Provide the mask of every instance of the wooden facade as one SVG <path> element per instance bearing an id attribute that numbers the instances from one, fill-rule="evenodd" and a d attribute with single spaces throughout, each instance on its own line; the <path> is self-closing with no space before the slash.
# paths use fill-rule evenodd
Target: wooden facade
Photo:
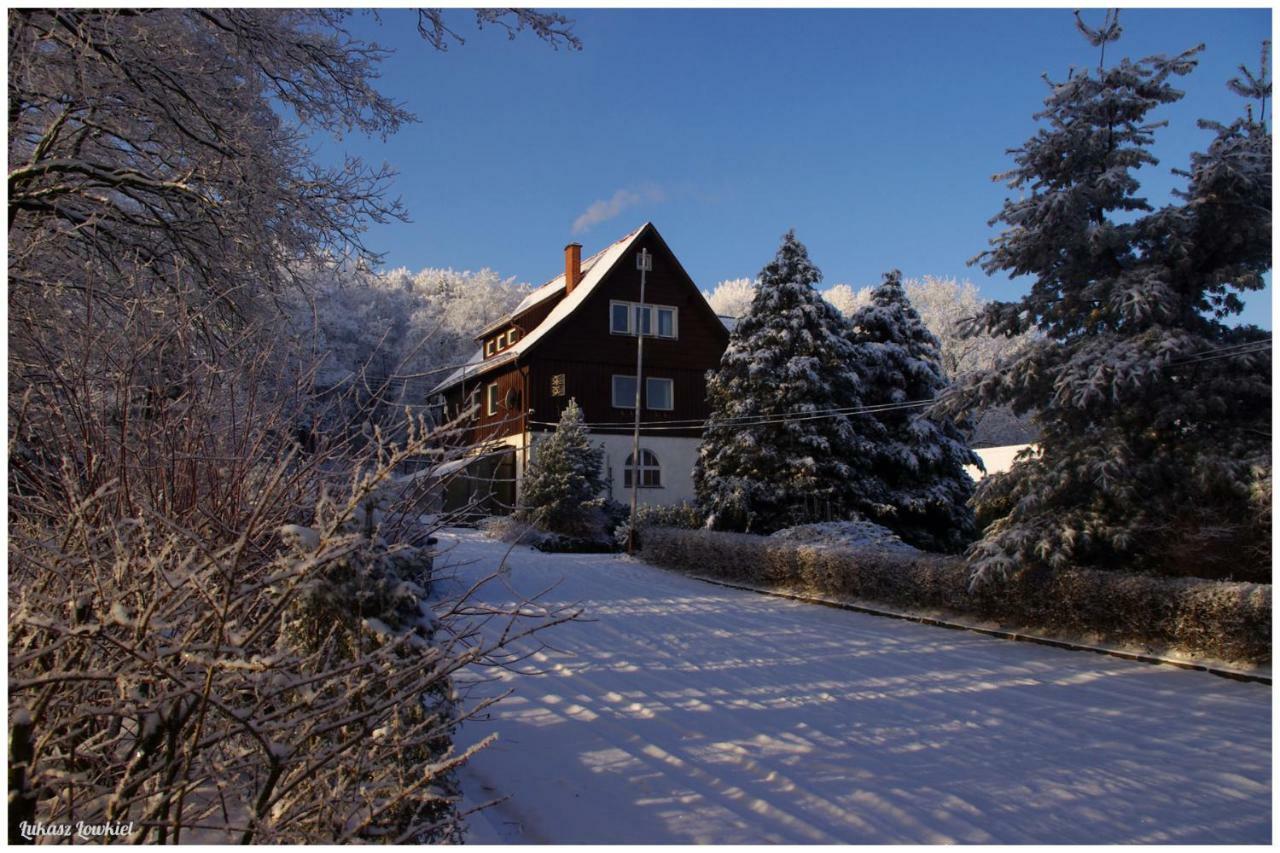
<path id="1" fill-rule="evenodd" d="M 552 429 L 569 399 L 576 399 L 594 433 L 630 432 L 635 409 L 613 406 L 613 375 L 635 375 L 636 335 L 611 332 L 611 302 L 640 302 L 640 275 L 634 257 L 646 248 L 653 257 L 651 271 L 646 274 L 645 305 L 675 307 L 675 338 L 644 337 L 643 376 L 672 379 L 673 403 L 671 410 L 642 408 L 641 421 L 649 423 L 701 421 L 711 414 L 706 398 L 705 371 L 717 367 L 730 335 L 655 228 L 646 224 L 571 313 L 546 330 L 529 347 L 517 353 L 497 351 L 474 366 L 475 375 L 445 390 L 446 405 L 455 412 L 469 398 L 479 406 L 469 439 L 472 443 Z M 494 324 L 478 340 L 481 346 L 510 327 L 517 329 L 517 342 L 539 327 L 565 296 L 562 291 L 535 304 L 505 324 Z M 657 435 L 699 437 L 702 428 L 695 426 L 661 429 Z M 497 385 L 496 410 L 490 413 L 488 385 Z"/>

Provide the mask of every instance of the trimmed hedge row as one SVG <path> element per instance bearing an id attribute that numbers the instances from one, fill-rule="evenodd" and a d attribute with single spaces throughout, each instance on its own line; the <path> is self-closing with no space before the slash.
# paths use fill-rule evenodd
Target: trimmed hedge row
<path id="1" fill-rule="evenodd" d="M 1188 578 L 1169 578 L 1085 569 L 1027 571 L 1020 577 L 971 593 L 968 587 L 968 570 L 961 559 L 943 555 L 818 547 L 747 534 L 655 527 L 644 529 L 643 557 L 656 564 L 683 572 L 800 594 L 855 598 L 903 608 L 940 609 L 992 619 L 1009 628 L 1031 628 L 1099 637 L 1104 642 L 1132 642 L 1230 661 L 1267 663 L 1271 655 L 1271 585 L 1222 582 Z"/>

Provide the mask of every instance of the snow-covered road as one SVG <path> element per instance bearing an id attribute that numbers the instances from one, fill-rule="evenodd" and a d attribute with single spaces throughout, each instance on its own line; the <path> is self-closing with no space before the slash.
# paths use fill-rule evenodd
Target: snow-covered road
<path id="1" fill-rule="evenodd" d="M 510 800 L 471 819 L 470 842 L 597 843 L 985 843 L 1269 842 L 1271 837 L 1270 687 L 1206 674 L 1009 641 L 721 588 L 610 555 L 548 555 L 520 547 L 509 557 L 509 584 L 529 594 L 559 583 L 549 600 L 582 603 L 586 620 L 556 627 L 544 638 L 553 645 L 526 662 L 547 674 L 503 677 L 474 689 L 515 693 L 458 735 L 465 746 L 496 730 L 500 739 L 461 771 L 470 803 L 510 795 Z M 454 585 L 478 578 L 495 568 L 505 548 L 468 531 L 449 531 L 441 537 L 455 547 L 440 564 L 461 562 Z M 481 599 L 500 603 L 513 597 L 501 584 L 491 584 Z"/>

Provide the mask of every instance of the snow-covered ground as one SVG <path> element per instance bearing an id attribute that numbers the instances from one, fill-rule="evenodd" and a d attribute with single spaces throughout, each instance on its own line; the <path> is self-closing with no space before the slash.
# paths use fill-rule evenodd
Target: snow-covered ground
<path id="1" fill-rule="evenodd" d="M 975 843 L 1269 842 L 1271 837 L 1270 687 L 1206 674 L 1009 641 L 716 587 L 615 555 L 548 555 L 517 546 L 508 561 L 510 585 L 527 594 L 558 583 L 549 600 L 582 603 L 585 619 L 553 628 L 543 639 L 552 645 L 524 663 L 545 675 L 503 675 L 473 690 L 515 692 L 458 735 L 465 746 L 496 730 L 500 739 L 461 771 L 470 804 L 510 795 L 509 801 L 470 818 L 473 843 Z M 441 538 L 455 548 L 441 563 L 474 561 L 457 569 L 456 586 L 490 572 L 506 548 L 471 531 L 448 531 Z M 496 604 L 513 598 L 499 583 L 480 597 Z"/>

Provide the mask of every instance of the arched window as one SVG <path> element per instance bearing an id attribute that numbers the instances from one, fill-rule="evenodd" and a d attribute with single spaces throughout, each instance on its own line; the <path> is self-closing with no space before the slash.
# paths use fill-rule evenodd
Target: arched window
<path id="1" fill-rule="evenodd" d="M 661 469 L 657 456 L 650 450 L 641 447 L 639 451 L 640 463 L 638 467 L 639 473 L 639 486 L 643 488 L 651 488 L 661 487 Z M 634 472 L 636 468 L 633 462 L 633 455 L 629 454 L 626 459 L 625 464 L 624 486 L 628 488 L 632 487 Z"/>

